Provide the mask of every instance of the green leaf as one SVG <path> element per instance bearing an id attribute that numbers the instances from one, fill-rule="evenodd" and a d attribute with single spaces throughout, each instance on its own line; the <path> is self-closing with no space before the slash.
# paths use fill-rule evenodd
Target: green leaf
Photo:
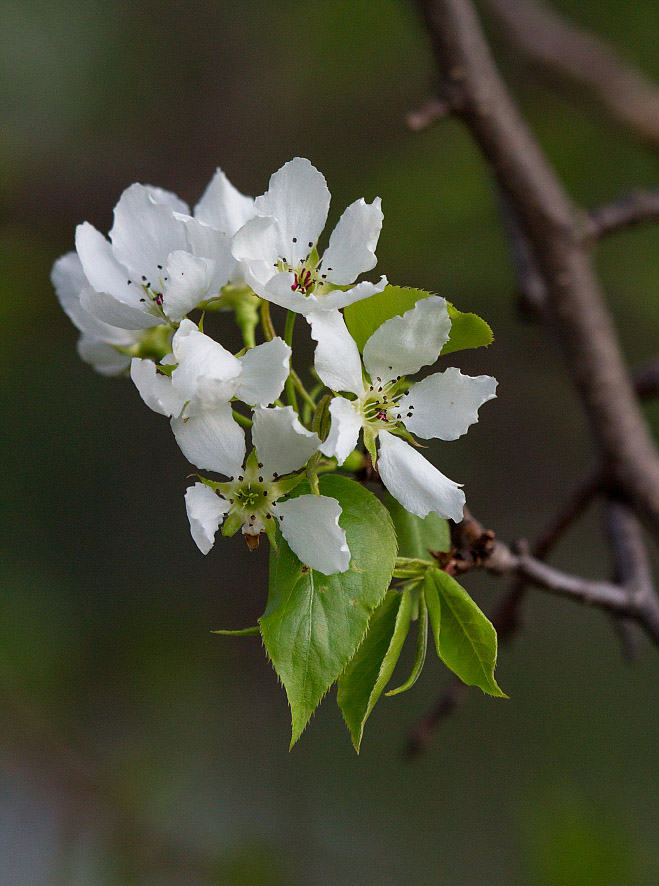
<path id="1" fill-rule="evenodd" d="M 399 556 L 431 560 L 428 551 L 451 551 L 451 540 L 448 522 L 432 511 L 426 518 L 421 518 L 408 512 L 400 503 L 388 493 L 384 497 L 384 502 L 392 517 L 398 538 Z"/>
<path id="2" fill-rule="evenodd" d="M 491 328 L 484 320 L 474 313 L 463 313 L 458 310 L 449 302 L 448 307 L 448 312 L 451 319 L 451 327 L 449 339 L 440 353 L 444 355 L 464 349 L 476 348 L 490 345 L 494 338 Z"/>
<path id="3" fill-rule="evenodd" d="M 422 595 L 419 604 L 418 632 L 415 658 L 410 676 L 404 683 L 395 689 L 391 690 L 386 693 L 387 696 L 392 696 L 403 693 L 411 688 L 415 684 L 419 677 L 425 663 L 427 648 L 428 626 L 428 612 Z"/>
<path id="4" fill-rule="evenodd" d="M 212 631 L 211 633 L 229 636 L 256 636 L 260 635 L 260 628 L 257 624 L 256 626 L 245 628 L 244 629 L 230 630 L 223 629 Z"/>
<path id="5" fill-rule="evenodd" d="M 292 746 L 303 731 L 311 715 L 331 685 L 343 672 L 364 638 L 370 616 L 386 594 L 393 571 L 397 552 L 395 531 L 389 513 L 374 495 L 354 481 L 337 474 L 320 478 L 320 493 L 337 499 L 343 509 L 339 522 L 345 531 L 352 558 L 349 569 L 344 573 L 327 576 L 303 566 L 282 537 L 279 541 L 279 554 L 271 552 L 269 597 L 266 611 L 259 621 L 266 651 L 286 690 L 292 714 Z M 297 487 L 293 497 L 311 491 L 305 481 Z"/>
<path id="6" fill-rule="evenodd" d="M 391 676 L 399 657 L 410 626 L 412 602 L 409 590 L 402 593 L 390 589 L 384 600 L 371 616 L 366 637 L 338 681 L 337 701 L 349 730 L 355 750 L 359 753 L 365 723 Z"/>
<path id="7" fill-rule="evenodd" d="M 401 315 L 414 307 L 417 301 L 433 294 L 420 289 L 387 285 L 383 291 L 346 307 L 344 313 L 346 324 L 361 353 L 368 338 L 385 322 L 396 315 Z"/>
<path id="8" fill-rule="evenodd" d="M 441 658 L 439 641 L 441 625 L 441 606 L 436 583 L 432 574 L 432 570 L 428 570 L 424 577 L 424 598 L 428 609 L 430 625 L 437 653 Z"/>
<path id="9" fill-rule="evenodd" d="M 436 601 L 431 593 L 432 602 L 429 608 L 433 625 L 433 631 L 439 657 L 465 684 L 477 686 L 485 693 L 500 697 L 507 697 L 497 685 L 494 676 L 497 654 L 497 638 L 495 628 L 459 583 L 447 573 L 437 568 L 427 572 L 425 581 L 434 583 L 437 593 Z"/>
<path id="10" fill-rule="evenodd" d="M 384 322 L 413 308 L 419 299 L 430 297 L 433 293 L 418 289 L 388 285 L 382 292 L 348 306 L 344 310 L 346 324 L 361 353 L 367 340 Z M 462 313 L 447 301 L 449 315 L 452 322 L 449 340 L 442 350 L 442 355 L 468 348 L 473 348 L 490 345 L 493 340 L 492 330 L 486 322 L 473 313 Z"/>

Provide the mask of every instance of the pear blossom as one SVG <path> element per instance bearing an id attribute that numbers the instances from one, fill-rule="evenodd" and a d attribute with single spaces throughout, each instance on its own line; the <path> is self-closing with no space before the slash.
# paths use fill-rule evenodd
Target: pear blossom
<path id="1" fill-rule="evenodd" d="M 234 187 L 222 170 L 218 168 L 193 211 L 194 218 L 206 225 L 219 231 L 229 239 L 254 215 L 254 198 L 243 194 Z M 233 267 L 228 282 L 234 286 L 242 286 L 246 284 L 243 265 L 234 259 Z"/>
<path id="2" fill-rule="evenodd" d="M 81 333 L 77 345 L 78 353 L 84 361 L 89 363 L 102 375 L 114 375 L 125 371 L 130 365 L 131 357 L 127 351 L 140 343 L 144 330 L 140 329 L 131 330 L 114 327 L 98 319 L 81 305 L 81 295 L 89 286 L 78 255 L 74 252 L 69 252 L 56 260 L 51 273 L 51 279 L 62 308 Z"/>
<path id="3" fill-rule="evenodd" d="M 76 248 L 87 283 L 80 295 L 81 306 L 95 318 L 113 327 L 132 330 L 175 324 L 202 302 L 217 295 L 235 270 L 235 261 L 230 252 L 230 236 L 189 214 L 189 207 L 174 194 L 155 187 L 134 184 L 124 191 L 114 211 L 114 222 L 108 240 L 87 221 L 76 228 Z M 209 197 L 202 205 L 202 215 L 208 215 L 211 201 Z"/>
<path id="4" fill-rule="evenodd" d="M 369 204 L 361 198 L 348 206 L 330 237 L 328 247 L 319 259 L 316 245 L 326 223 L 331 197 L 324 176 L 306 159 L 297 157 L 290 161 L 272 175 L 267 192 L 254 201 L 254 214 L 233 237 L 232 250 L 234 257 L 243 264 L 247 283 L 263 298 L 306 317 L 311 321 L 318 313 L 337 310 L 384 289 L 387 280 L 383 276 L 378 284 L 365 282 L 352 286 L 359 275 L 373 269 L 377 262 L 375 251 L 383 219 L 380 197 Z"/>
<path id="5" fill-rule="evenodd" d="M 326 455 L 335 456 L 341 465 L 358 442 L 359 433 L 363 430 L 365 444 L 377 465 L 381 479 L 390 492 L 410 513 L 423 517 L 433 511 L 443 518 L 460 521 L 466 497 L 458 484 L 443 475 L 403 438 L 413 439 L 412 434 L 449 441 L 457 439 L 477 420 L 479 406 L 496 396 L 496 380 L 488 376 L 467 377 L 454 367 L 431 375 L 411 386 L 405 377 L 436 361 L 448 339 L 451 324 L 445 299 L 432 296 L 418 301 L 414 308 L 385 322 L 370 336 L 363 349 L 364 374 L 358 350 L 342 318 L 332 328 L 331 346 L 333 366 L 316 359 L 316 370 L 323 381 L 335 391 L 342 390 L 353 394 L 355 399 L 337 396 L 330 403 L 331 425 L 329 435 L 319 449 Z"/>
<path id="6" fill-rule="evenodd" d="M 185 457 L 199 468 L 219 471 L 229 475 L 237 463 L 242 464 L 245 451 L 244 432 L 232 416 L 231 400 L 235 398 L 251 405 L 270 405 L 280 396 L 290 369 L 291 348 L 279 337 L 250 349 L 243 356 L 235 357 L 220 344 L 200 331 L 192 321 L 184 319 L 172 339 L 172 353 L 158 366 L 150 360 L 134 358 L 131 364 L 131 376 L 143 400 L 154 411 L 170 417 L 174 435 Z"/>
<path id="7" fill-rule="evenodd" d="M 290 473 L 300 469 L 318 449 L 321 441 L 316 434 L 305 429 L 291 407 L 255 408 L 252 435 L 254 447 L 244 466 L 242 458 L 216 468 L 230 477 L 229 482 L 217 483 L 208 480 L 196 483 L 185 492 L 186 508 L 194 541 L 205 555 L 211 550 L 218 529 L 223 522 L 223 535 L 232 535 L 241 529 L 251 550 L 257 547 L 260 534 L 265 532 L 274 544 L 276 525 L 301 563 L 327 575 L 346 571 L 351 560 L 345 534 L 338 521 L 342 511 L 337 499 L 308 494 L 284 501 L 279 500 L 291 492 L 304 476 Z"/>

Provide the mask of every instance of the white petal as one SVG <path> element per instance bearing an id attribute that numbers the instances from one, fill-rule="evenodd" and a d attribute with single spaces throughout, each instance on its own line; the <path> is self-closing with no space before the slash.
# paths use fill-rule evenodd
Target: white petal
<path id="1" fill-rule="evenodd" d="M 190 217 L 183 220 L 185 227 L 188 245 L 188 251 L 199 258 L 211 260 L 214 264 L 214 273 L 209 283 L 207 297 L 217 295 L 219 291 L 228 281 L 234 269 L 236 262 L 231 252 L 231 238 L 210 226 Z"/>
<path id="2" fill-rule="evenodd" d="M 330 404 L 331 425 L 329 435 L 320 448 L 321 452 L 330 457 L 336 457 L 339 465 L 343 464 L 348 455 L 353 451 L 357 444 L 363 421 L 361 416 L 354 407 L 353 403 L 342 397 L 335 397 Z"/>
<path id="3" fill-rule="evenodd" d="M 259 278 L 252 282 L 254 278 L 253 272 L 261 273 L 266 276 L 265 266 L 257 267 L 252 263 L 248 265 L 248 272 L 246 278 L 254 290 L 263 298 L 286 309 L 305 315 L 318 309 L 318 301 L 313 295 L 307 296 L 294 288 L 294 274 L 290 272 L 282 272 L 276 271 L 272 274 L 268 274 L 264 284 Z"/>
<path id="4" fill-rule="evenodd" d="M 81 359 L 93 366 L 96 371 L 103 375 L 112 376 L 122 373 L 129 367 L 131 358 L 127 355 L 120 353 L 110 343 L 89 337 L 83 333 L 77 343 L 77 350 Z"/>
<path id="5" fill-rule="evenodd" d="M 433 374 L 410 388 L 409 392 L 399 401 L 399 412 L 402 421 L 411 432 L 425 438 L 437 438 L 447 441 L 454 440 L 465 434 L 470 425 L 478 421 L 478 410 L 482 404 L 496 397 L 497 382 L 494 378 L 483 375 L 477 377 L 463 376 L 459 369 L 452 367 L 440 373 Z"/>
<path id="6" fill-rule="evenodd" d="M 289 272 L 276 272 L 272 274 L 265 270 L 265 265 L 257 267 L 252 262 L 248 267 L 247 281 L 257 294 L 273 303 L 306 316 L 326 311 L 332 312 L 382 291 L 387 285 L 387 278 L 383 276 L 377 284 L 365 281 L 346 291 L 338 289 L 322 294 L 312 293 L 306 296 L 298 291 L 293 291 L 294 275 Z M 255 270 L 264 274 L 259 280 L 254 275 Z"/>
<path id="7" fill-rule="evenodd" d="M 276 219 L 269 217 L 254 217 L 247 221 L 237 232 L 232 239 L 231 250 L 235 259 L 245 263 L 251 268 L 263 285 L 275 271 L 274 267 L 278 259 L 277 245 L 278 233 Z"/>
<path id="8" fill-rule="evenodd" d="M 216 533 L 230 507 L 227 501 L 215 494 L 214 490 L 199 482 L 188 488 L 185 495 L 186 511 L 190 524 L 191 534 L 198 547 L 203 554 L 207 554 L 213 546 Z"/>
<path id="9" fill-rule="evenodd" d="M 131 336 L 124 331 L 103 322 L 83 308 L 80 301 L 81 293 L 86 289 L 90 288 L 77 252 L 71 252 L 57 259 L 51 273 L 51 278 L 61 305 L 63 309 L 74 324 L 89 340 L 93 339 L 99 342 L 110 342 L 114 344 L 123 345 L 132 343 Z M 119 355 L 114 351 L 115 356 Z"/>
<path id="10" fill-rule="evenodd" d="M 443 518 L 458 522 L 462 519 L 465 497 L 459 485 L 443 475 L 409 444 L 388 432 L 380 431 L 379 436 L 378 470 L 384 484 L 392 495 L 411 513 L 423 518 L 433 511 Z"/>
<path id="11" fill-rule="evenodd" d="M 193 464 L 202 469 L 210 470 L 230 476 L 235 476 L 240 473 L 245 453 L 245 441 L 244 432 L 232 417 L 230 404 L 227 403 L 211 412 L 206 412 L 187 418 L 172 418 L 172 430 L 185 457 Z"/>
<path id="12" fill-rule="evenodd" d="M 77 298 L 82 290 L 90 285 L 86 277 L 79 257 L 76 252 L 72 251 L 57 259 L 53 266 L 51 273 L 51 280 L 61 301 L 66 301 L 72 298 Z"/>
<path id="13" fill-rule="evenodd" d="M 242 369 L 237 385 L 235 396 L 249 405 L 259 404 L 265 406 L 273 402 L 280 396 L 290 371 L 291 349 L 279 336 L 272 340 L 250 349 L 239 359 Z"/>
<path id="14" fill-rule="evenodd" d="M 365 344 L 363 353 L 364 363 L 372 379 L 379 377 L 384 381 L 392 379 L 399 375 L 408 375 L 417 372 L 421 367 L 435 363 L 444 345 L 448 340 L 451 324 L 444 297 L 432 296 L 418 301 L 414 307 L 400 316 L 396 316 L 388 320 L 377 329 Z"/>
<path id="15" fill-rule="evenodd" d="M 318 449 L 321 441 L 317 435 L 303 427 L 291 406 L 268 408 L 257 407 L 253 413 L 252 440 L 264 473 L 270 476 L 286 474 L 301 468 Z"/>
<path id="16" fill-rule="evenodd" d="M 151 185 L 143 186 L 155 202 L 160 203 L 167 206 L 174 211 L 183 214 L 189 214 L 190 210 L 188 205 L 173 192 Z"/>
<path id="17" fill-rule="evenodd" d="M 315 351 L 314 360 L 315 369 L 322 381 L 333 391 L 349 391 L 359 396 L 364 393 L 361 358 L 356 344 L 347 328 L 342 314 L 338 311 L 318 311 L 308 315 L 307 319 L 311 326 L 311 336 L 318 344 Z"/>
<path id="18" fill-rule="evenodd" d="M 212 409 L 227 403 L 234 395 L 241 370 L 241 362 L 217 342 L 199 331 L 193 322 L 186 319 L 181 324 L 174 336 L 172 342 L 173 353 L 178 365 L 172 374 L 172 380 L 174 387 L 181 395 L 185 401 L 191 401 L 186 409 L 186 414 L 190 415 L 205 409 Z"/>
<path id="19" fill-rule="evenodd" d="M 377 263 L 375 252 L 382 225 L 383 217 L 380 198 L 376 198 L 371 204 L 367 204 L 361 197 L 345 210 L 331 236 L 328 247 L 323 256 L 322 264 L 323 272 L 327 274 L 327 279 L 334 284 L 343 285 L 351 283 L 361 274 L 373 269 Z"/>
<path id="20" fill-rule="evenodd" d="M 254 208 L 257 215 L 274 217 L 277 221 L 277 246 L 278 256 L 295 266 L 310 253 L 325 225 L 330 201 L 330 195 L 324 176 L 305 158 L 294 158 L 272 175 L 267 192 L 256 199 Z"/>
<path id="21" fill-rule="evenodd" d="M 185 251 L 175 251 L 167 257 L 165 280 L 163 292 L 163 310 L 170 319 L 176 322 L 180 320 L 190 311 L 197 307 L 201 301 L 205 300 L 208 296 L 215 270 L 215 262 L 205 258 L 198 258 Z"/>
<path id="22" fill-rule="evenodd" d="M 279 525 L 282 533 L 292 550 L 303 563 L 326 575 L 345 572 L 350 566 L 350 554 L 344 530 L 339 526 L 338 520 L 342 510 L 337 500 L 325 496 L 303 495 L 291 500 L 277 503 L 277 515 L 284 518 Z"/>
<path id="23" fill-rule="evenodd" d="M 77 226 L 75 238 L 76 248 L 89 284 L 97 291 L 109 293 L 119 300 L 136 308 L 141 309 L 140 299 L 144 294 L 138 282 L 129 282 L 130 274 L 119 262 L 113 253 L 112 246 L 102 234 L 90 224 L 86 222 Z"/>
<path id="24" fill-rule="evenodd" d="M 119 300 L 107 292 L 88 288 L 81 293 L 80 302 L 83 309 L 87 311 L 99 320 L 112 326 L 131 330 L 144 329 L 164 324 L 164 320 L 145 311 Z"/>
<path id="25" fill-rule="evenodd" d="M 160 281 L 164 276 L 164 267 L 167 256 L 176 251 L 188 249 L 183 219 L 177 217 L 168 205 L 155 201 L 147 188 L 139 184 L 134 184 L 124 191 L 114 211 L 114 223 L 110 233 L 114 254 L 119 261 L 129 269 L 139 282 L 149 283 L 157 291 L 162 291 Z"/>
<path id="26" fill-rule="evenodd" d="M 149 408 L 158 413 L 169 417 L 173 415 L 178 416 L 183 408 L 184 400 L 173 387 L 171 378 L 158 372 L 155 363 L 147 359 L 133 358 L 130 369 L 131 377 L 141 397 Z"/>
<path id="27" fill-rule="evenodd" d="M 307 314 L 319 310 L 331 311 L 340 309 L 384 290 L 388 283 L 386 276 L 382 276 L 379 282 L 374 284 L 368 281 L 364 281 L 351 289 L 345 291 L 337 289 L 318 296 L 312 294 L 307 297 L 305 310 L 300 311 Z"/>
<path id="28" fill-rule="evenodd" d="M 242 194 L 231 184 L 223 171 L 218 168 L 194 210 L 194 216 L 201 221 L 212 226 L 230 237 L 254 214 L 254 199 Z"/>

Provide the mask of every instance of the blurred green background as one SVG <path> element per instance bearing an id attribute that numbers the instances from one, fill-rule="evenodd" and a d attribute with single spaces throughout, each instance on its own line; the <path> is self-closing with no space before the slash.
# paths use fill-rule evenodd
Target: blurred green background
<path id="1" fill-rule="evenodd" d="M 0 70 L 2 217 L 0 248 L 3 524 L 0 564 L 0 883 L 15 886 L 205 886 L 209 884 L 458 884 L 466 886 L 623 886 L 655 883 L 659 863 L 658 652 L 645 644 L 639 662 L 627 666 L 608 618 L 533 591 L 523 634 L 501 651 L 498 678 L 511 700 L 494 700 L 473 691 L 464 710 L 442 726 L 425 756 L 411 763 L 401 755 L 407 733 L 448 682 L 442 665 L 430 661 L 412 693 L 378 704 L 357 759 L 331 693 L 290 755 L 287 700 L 257 640 L 213 637 L 211 628 L 251 625 L 264 608 L 266 552 L 249 555 L 237 536 L 203 558 L 190 539 L 182 498 L 189 469 L 163 419 L 146 409 L 128 380 L 100 378 L 75 355 L 76 331 L 59 308 L 48 279 L 53 260 L 73 246 L 74 226 L 87 219 L 106 231 L 122 188 L 135 181 L 162 185 L 195 203 L 218 164 L 244 193 L 261 194 L 271 173 L 294 155 L 308 156 L 326 175 L 333 197 L 330 222 L 355 198 L 381 196 L 385 215 L 377 268 L 395 283 L 430 288 L 490 321 L 497 339 L 488 350 L 457 355 L 463 371 L 497 375 L 500 393 L 465 439 L 434 450 L 435 464 L 464 485 L 473 511 L 504 538 L 534 535 L 553 513 L 591 457 L 583 419 L 557 354 L 540 331 L 514 315 L 515 288 L 488 173 L 460 123 L 449 120 L 417 135 L 405 130 L 404 116 L 428 96 L 433 74 L 427 44 L 410 4 L 399 0 L 284 0 L 278 3 L 155 0 L 0 0 Z M 534 130 L 574 197 L 587 207 L 657 181 L 658 155 L 602 120 L 594 109 L 548 92 L 497 42 L 497 52 Z M 612 237 L 596 254 L 630 363 L 655 355 L 659 323 L 659 230 L 648 228 Z M 559 8 L 614 42 L 622 53 L 659 82 L 659 8 L 654 0 L 560 0 Z M 594 508 L 557 551 L 554 563 L 602 578 L 611 572 Z M 488 612 L 505 589 L 494 579 L 472 577 L 465 583 Z"/>

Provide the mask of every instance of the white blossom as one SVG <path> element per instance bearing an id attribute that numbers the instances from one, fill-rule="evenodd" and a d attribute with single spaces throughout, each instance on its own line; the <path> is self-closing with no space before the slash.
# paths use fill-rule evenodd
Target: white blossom
<path id="1" fill-rule="evenodd" d="M 235 398 L 251 406 L 271 404 L 280 396 L 289 373 L 291 349 L 281 338 L 277 338 L 248 350 L 244 355 L 237 358 L 217 342 L 200 331 L 191 320 L 182 321 L 172 340 L 173 353 L 165 363 L 175 366 L 170 376 L 149 360 L 134 358 L 131 365 L 131 376 L 143 400 L 152 410 L 171 417 L 172 430 L 185 457 L 198 467 L 229 474 L 237 462 L 242 464 L 245 450 L 244 432 L 232 416 L 231 400 Z"/>
<path id="2" fill-rule="evenodd" d="M 291 406 L 270 408 L 257 407 L 254 411 L 252 438 L 255 447 L 243 467 L 242 459 L 220 468 L 230 479 L 225 483 L 196 483 L 186 491 L 186 508 L 193 538 L 204 555 L 211 549 L 218 528 L 224 522 L 223 532 L 229 536 L 241 529 L 251 549 L 257 546 L 259 535 L 265 531 L 273 542 L 277 525 L 296 556 L 306 565 L 325 574 L 344 572 L 349 568 L 350 556 L 344 531 L 338 523 L 342 510 L 337 500 L 329 497 L 308 494 L 281 501 L 302 478 L 290 473 L 300 469 L 319 448 L 320 438 L 302 426 Z"/>
<path id="3" fill-rule="evenodd" d="M 426 438 L 456 440 L 477 420 L 479 406 L 496 396 L 496 380 L 488 376 L 467 377 L 454 367 L 434 374 L 411 386 L 405 377 L 436 361 L 449 336 L 451 323 L 444 298 L 432 296 L 421 300 L 403 315 L 390 318 L 376 330 L 363 347 L 363 363 L 367 376 L 365 381 L 358 349 L 341 316 L 328 324 L 315 324 L 313 331 L 319 342 L 315 365 L 320 378 L 335 391 L 351 392 L 356 398 L 336 397 L 330 402 L 331 426 L 329 435 L 320 448 L 325 455 L 335 456 L 341 465 L 356 445 L 361 429 L 367 446 L 375 458 L 382 481 L 396 499 L 410 512 L 422 518 L 433 511 L 443 518 L 461 520 L 465 498 L 460 485 L 445 477 L 403 438 L 416 434 Z"/>
<path id="4" fill-rule="evenodd" d="M 233 186 L 223 171 L 218 168 L 193 212 L 194 218 L 219 231 L 229 239 L 254 215 L 254 198 L 244 195 Z M 241 286 L 246 284 L 243 264 L 235 260 L 228 281 L 235 286 Z"/>
<path id="5" fill-rule="evenodd" d="M 176 323 L 205 300 L 217 296 L 236 266 L 230 250 L 230 237 L 219 230 L 191 216 L 187 204 L 171 193 L 149 186 L 134 184 L 124 191 L 114 211 L 114 222 L 108 240 L 88 222 L 79 225 L 76 231 L 76 248 L 87 283 L 80 295 L 81 305 L 91 316 L 113 327 L 132 330 Z"/>
<path id="6" fill-rule="evenodd" d="M 131 356 L 125 352 L 140 343 L 144 330 L 140 329 L 131 330 L 114 327 L 98 319 L 81 305 L 81 295 L 89 286 L 78 255 L 73 251 L 59 258 L 53 266 L 51 277 L 57 296 L 63 309 L 81 334 L 77 344 L 78 352 L 82 359 L 89 363 L 100 373 L 106 375 L 116 375 L 126 370 L 130 366 Z"/>
<path id="7" fill-rule="evenodd" d="M 377 262 L 375 251 L 383 219 L 379 197 L 369 204 L 360 198 L 346 209 L 330 237 L 328 246 L 322 257 L 318 257 L 317 244 L 326 222 L 331 196 L 323 175 L 305 158 L 294 158 L 271 176 L 268 192 L 255 200 L 254 215 L 234 236 L 232 246 L 234 257 L 244 265 L 246 280 L 258 295 L 276 304 L 309 317 L 319 312 L 334 311 L 382 290 L 387 282 L 383 276 L 377 285 L 366 281 L 351 287 L 359 275 L 373 269 Z"/>

